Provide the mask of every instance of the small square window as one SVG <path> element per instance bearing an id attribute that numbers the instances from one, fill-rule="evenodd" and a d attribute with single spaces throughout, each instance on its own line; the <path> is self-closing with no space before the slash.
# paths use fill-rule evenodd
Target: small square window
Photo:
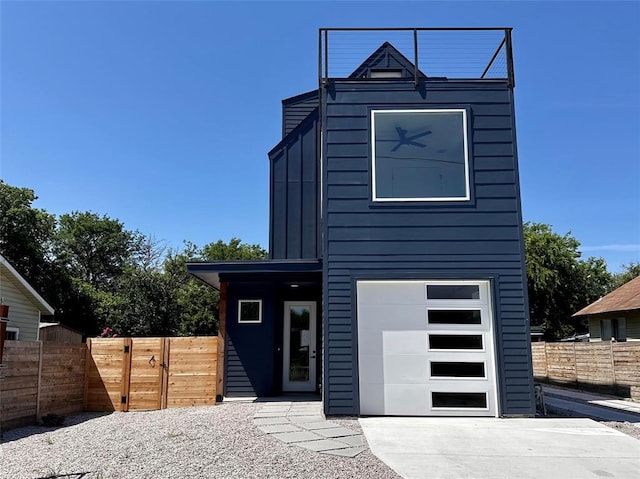
<path id="1" fill-rule="evenodd" d="M 245 323 L 261 323 L 262 319 L 262 300 L 239 300 L 238 307 L 238 323 L 244 324 Z"/>
<path id="2" fill-rule="evenodd" d="M 5 340 L 15 340 L 15 341 L 19 340 L 19 328 L 13 327 L 7 327 L 6 329 L 5 336 Z"/>
<path id="3" fill-rule="evenodd" d="M 466 109 L 432 109 L 430 110 L 372 110 L 371 115 L 372 145 L 373 201 L 462 201 L 470 199 L 467 124 Z"/>

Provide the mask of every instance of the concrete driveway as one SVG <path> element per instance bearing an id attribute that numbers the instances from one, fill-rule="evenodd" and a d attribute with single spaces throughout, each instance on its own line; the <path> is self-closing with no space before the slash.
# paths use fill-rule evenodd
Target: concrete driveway
<path id="1" fill-rule="evenodd" d="M 495 479 L 560 478 L 564 479 L 613 478 L 636 479 L 640 476 L 640 441 L 589 419 L 561 418 L 500 419 L 496 418 L 455 418 L 378 417 L 359 419 L 372 452 L 404 478 L 452 478 Z"/>

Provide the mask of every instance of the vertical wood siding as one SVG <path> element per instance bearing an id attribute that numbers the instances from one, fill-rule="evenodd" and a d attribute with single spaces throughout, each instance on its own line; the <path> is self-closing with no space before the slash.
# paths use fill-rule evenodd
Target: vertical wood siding
<path id="1" fill-rule="evenodd" d="M 317 160 L 318 122 L 318 108 L 310 115 L 275 148 L 269 155 L 271 163 L 271 202 L 270 255 L 272 259 L 314 259 L 320 257 L 319 198 L 319 164 Z"/>
<path id="2" fill-rule="evenodd" d="M 531 415 L 534 410 L 532 388 L 530 344 L 526 298 L 519 189 L 514 140 L 511 91 L 502 83 L 459 82 L 426 84 L 426 90 L 416 90 L 411 82 L 364 82 L 357 83 L 333 83 L 324 93 L 323 104 L 324 164 L 324 266 L 325 362 L 325 407 L 328 414 L 358 414 L 358 390 L 356 340 L 355 279 L 492 279 L 499 383 L 502 415 Z M 470 108 L 470 129 L 469 133 L 471 201 L 454 204 L 375 204 L 371 202 L 370 171 L 370 112 L 371 108 Z"/>

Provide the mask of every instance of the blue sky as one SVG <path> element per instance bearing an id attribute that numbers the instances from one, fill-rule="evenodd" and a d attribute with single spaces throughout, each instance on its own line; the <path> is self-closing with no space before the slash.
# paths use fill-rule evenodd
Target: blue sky
<path id="1" fill-rule="evenodd" d="M 551 224 L 557 233 L 571 232 L 582 243 L 585 256 L 604 256 L 612 272 L 640 257 L 640 3 L 636 2 L 161 2 L 1 2 L 1 118 L 0 175 L 10 185 L 33 188 L 40 198 L 35 205 L 56 214 L 88 210 L 122 220 L 128 229 L 136 229 L 178 248 L 185 239 L 200 245 L 233 237 L 268 247 L 268 152 L 281 137 L 281 100 L 317 87 L 317 43 L 319 27 L 513 26 L 517 131 L 524 220 Z"/>

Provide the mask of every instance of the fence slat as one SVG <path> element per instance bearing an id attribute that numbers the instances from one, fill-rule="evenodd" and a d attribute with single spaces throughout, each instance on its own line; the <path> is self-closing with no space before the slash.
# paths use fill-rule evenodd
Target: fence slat
<path id="1" fill-rule="evenodd" d="M 585 343 L 546 343 L 542 342 L 532 343 L 532 353 L 534 376 L 536 380 L 553 382 L 563 384 L 571 384 L 586 388 L 601 390 L 640 400 L 640 342 L 633 341 L 619 343 L 602 341 Z"/>

